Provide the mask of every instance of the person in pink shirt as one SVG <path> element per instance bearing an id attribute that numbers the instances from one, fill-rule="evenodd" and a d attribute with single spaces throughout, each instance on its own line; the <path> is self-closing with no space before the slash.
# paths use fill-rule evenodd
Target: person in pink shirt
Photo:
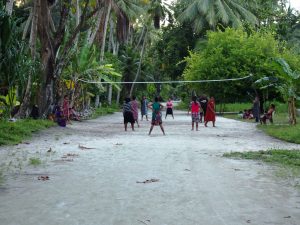
<path id="1" fill-rule="evenodd" d="M 170 97 L 167 103 L 166 102 L 166 107 L 167 107 L 165 119 L 168 117 L 166 116 L 170 114 L 171 116 L 172 114 L 172 116 L 174 120 L 173 109 L 173 103 Z"/>
<path id="2" fill-rule="evenodd" d="M 196 131 L 198 131 L 198 124 L 200 120 L 200 108 L 201 108 L 200 104 L 197 100 L 197 97 L 195 96 L 192 97 L 192 102 L 190 104 L 190 108 L 192 120 L 192 130 L 194 130 L 194 123 L 196 123 Z"/>
<path id="3" fill-rule="evenodd" d="M 131 107 L 132 107 L 132 111 L 134 119 L 138 126 L 139 128 L 138 117 L 138 102 L 136 101 L 136 97 L 134 96 L 132 96 Z"/>

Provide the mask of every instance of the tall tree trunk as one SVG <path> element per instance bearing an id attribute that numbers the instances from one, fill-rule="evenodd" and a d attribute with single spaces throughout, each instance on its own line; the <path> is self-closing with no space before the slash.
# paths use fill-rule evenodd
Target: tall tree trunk
<path id="1" fill-rule="evenodd" d="M 81 11 L 80 9 L 79 0 L 76 0 L 76 26 L 78 26 L 80 22 Z M 78 42 L 79 38 L 79 34 L 77 34 L 74 42 L 75 47 L 77 47 Z"/>
<path id="2" fill-rule="evenodd" d="M 112 52 L 113 51 L 114 41 L 113 32 L 114 34 L 114 24 L 112 19 L 110 16 L 110 26 L 109 39 L 108 48 L 108 52 Z"/>
<path id="3" fill-rule="evenodd" d="M 119 105 L 120 98 L 121 92 L 121 90 L 119 90 L 117 91 L 116 104 Z"/>
<path id="4" fill-rule="evenodd" d="M 288 105 L 289 117 L 289 121 L 291 125 L 296 125 L 296 114 L 295 99 L 294 97 L 290 97 L 288 101 Z"/>
<path id="5" fill-rule="evenodd" d="M 144 54 L 145 47 L 146 43 L 147 29 L 145 32 L 142 48 L 141 47 L 140 59 L 137 72 L 130 90 L 130 95 L 131 97 L 134 89 L 135 83 L 137 80 L 139 76 L 141 71 L 141 67 Z"/>
<path id="6" fill-rule="evenodd" d="M 111 7 L 112 5 L 111 0 L 109 2 L 109 4 L 107 10 L 104 26 L 103 33 L 102 43 L 101 45 L 100 60 L 101 64 L 104 60 L 104 58 L 105 46 L 106 38 L 108 23 L 110 17 Z"/>
<path id="7" fill-rule="evenodd" d="M 112 89 L 112 84 L 109 84 L 108 91 L 108 105 L 111 105 L 112 103 L 112 93 L 113 87 Z"/>
<path id="8" fill-rule="evenodd" d="M 38 30 L 40 38 L 41 46 L 41 57 L 42 69 L 40 81 L 39 96 L 39 100 L 38 104 L 39 106 L 40 116 L 45 117 L 47 116 L 50 106 L 54 103 L 53 94 L 54 76 L 54 70 L 55 66 L 54 57 L 56 52 L 53 48 L 54 44 L 52 39 L 50 36 L 49 21 L 49 17 L 44 15 L 48 15 L 48 11 L 49 9 L 47 1 L 41 0 L 41 6 L 39 12 L 39 17 Z"/>
<path id="9" fill-rule="evenodd" d="M 104 60 L 105 47 L 107 31 L 108 23 L 110 16 L 111 8 L 112 4 L 111 0 L 109 0 L 109 3 L 107 9 L 103 31 L 102 44 L 101 43 L 100 59 L 100 63 L 102 64 Z M 113 85 L 109 84 L 108 91 L 108 97 L 107 95 L 108 104 L 111 105 L 112 99 L 112 86 Z"/>
<path id="10" fill-rule="evenodd" d="M 34 0 L 34 3 L 32 13 L 32 20 L 30 36 L 29 44 L 31 52 L 31 56 L 33 60 L 34 62 L 36 58 L 36 48 L 37 30 L 38 18 L 38 14 L 40 10 L 40 0 Z M 27 80 L 26 90 L 24 95 L 23 100 L 18 113 L 18 117 L 23 118 L 27 117 L 27 111 L 30 107 L 31 94 L 32 80 L 32 76 L 31 72 L 29 72 Z"/>
<path id="11" fill-rule="evenodd" d="M 30 8 L 30 14 L 28 18 L 24 27 L 22 38 L 22 40 L 25 40 L 27 34 L 29 29 L 30 24 L 32 21 L 33 14 L 33 10 L 34 9 Z"/>
<path id="12" fill-rule="evenodd" d="M 100 27 L 101 22 L 103 15 L 104 9 L 99 9 L 96 15 L 96 19 L 97 18 L 94 30 L 92 30 L 92 27 L 88 33 L 91 33 L 88 35 L 88 39 L 87 41 L 89 46 L 91 46 L 94 42 L 96 35 Z"/>
<path id="13" fill-rule="evenodd" d="M 12 15 L 13 8 L 14 2 L 14 0 L 8 0 L 6 1 L 6 5 L 5 9 L 8 14 L 8 15 Z"/>

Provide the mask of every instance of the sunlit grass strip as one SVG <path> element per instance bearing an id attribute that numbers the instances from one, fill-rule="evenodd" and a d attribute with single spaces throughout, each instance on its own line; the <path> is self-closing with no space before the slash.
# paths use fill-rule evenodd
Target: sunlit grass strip
<path id="1" fill-rule="evenodd" d="M 109 114 L 113 114 L 115 112 L 121 111 L 119 110 L 121 109 L 116 106 L 112 106 L 110 107 L 101 107 L 96 109 L 93 113 L 91 117 L 91 119 L 94 119 L 100 116 L 108 115 Z"/>
<path id="2" fill-rule="evenodd" d="M 266 125 L 258 125 L 257 127 L 263 131 L 267 134 L 275 138 L 288 142 L 300 144 L 300 124 L 294 125 L 290 125 L 288 121 L 288 114 L 286 113 L 276 113 L 274 117 L 273 116 L 274 123 L 270 125 L 269 120 Z M 254 123 L 254 120 L 242 119 L 237 115 L 224 115 L 225 118 L 234 119 L 245 122 L 249 122 Z M 299 122 L 299 118 L 298 116 L 298 120 Z"/>
<path id="3" fill-rule="evenodd" d="M 238 159 L 257 160 L 259 160 L 265 162 L 279 165 L 289 167 L 296 169 L 300 172 L 300 150 L 268 150 L 266 151 L 260 151 L 240 152 L 235 152 L 225 153 L 224 152 L 223 157 Z"/>
<path id="4" fill-rule="evenodd" d="M 269 135 L 278 139 L 294 143 L 300 144 L 300 124 L 294 125 L 279 125 L 273 124 L 275 125 L 262 125 L 258 126 L 258 127 Z"/>
<path id="5" fill-rule="evenodd" d="M 0 145 L 8 145 L 20 143 L 23 140 L 31 136 L 33 131 L 34 132 L 35 132 L 52 126 L 56 124 L 49 120 L 37 120 L 28 119 L 24 120 L 19 120 L 15 122 L 11 122 L 2 120 L 0 122 Z"/>

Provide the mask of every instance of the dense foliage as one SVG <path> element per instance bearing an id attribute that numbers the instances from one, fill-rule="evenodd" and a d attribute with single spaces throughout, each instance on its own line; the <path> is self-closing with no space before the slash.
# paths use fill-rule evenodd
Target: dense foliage
<path id="1" fill-rule="evenodd" d="M 286 59 L 292 65 L 294 70 L 300 70 L 299 57 L 284 47 L 284 45 L 278 42 L 270 32 L 251 32 L 250 34 L 241 29 L 236 29 L 228 28 L 224 31 L 208 32 L 208 40 L 205 49 L 199 51 L 191 52 L 189 57 L 185 58 L 188 64 L 184 73 L 185 80 L 196 80 L 242 78 L 253 74 L 253 78 L 234 82 L 203 83 L 199 84 L 194 84 L 192 87 L 199 92 L 215 96 L 220 100 L 228 102 L 233 102 L 239 99 L 246 100 L 262 91 L 252 84 L 260 78 L 265 77 L 280 76 L 280 74 L 274 66 L 274 59 L 281 57 Z M 276 87 L 270 87 L 269 91 L 276 97 Z M 250 92 L 251 96 L 247 96 Z"/>
<path id="2" fill-rule="evenodd" d="M 61 0 L 57 1 L 31 0 L 13 1 L 0 0 L 0 113 L 6 118 L 16 105 L 21 104 L 17 117 L 28 117 L 32 105 L 38 105 L 40 117 L 46 117 L 55 105 L 60 105 L 64 95 L 68 95 L 71 100 L 71 105 L 80 110 L 105 104 L 119 104 L 127 95 L 135 95 L 139 99 L 143 94 L 151 98 L 158 94 L 165 100 L 171 96 L 187 101 L 193 93 L 215 95 L 219 102 L 247 102 L 257 94 L 266 99 L 275 99 L 294 103 L 299 94 L 299 44 L 299 13 L 287 5 L 287 0 L 258 0 L 254 1 L 232 0 L 217 1 L 181 0 L 166 5 L 163 0 L 111 0 L 107 1 L 97 0 Z M 240 78 L 253 74 L 251 79 L 241 81 L 187 85 L 183 84 L 162 84 L 158 81 Z M 128 83 L 115 85 L 115 81 L 123 81 Z M 144 84 L 137 84 L 136 81 L 144 81 Z M 151 80 L 159 83 L 148 84 Z"/>

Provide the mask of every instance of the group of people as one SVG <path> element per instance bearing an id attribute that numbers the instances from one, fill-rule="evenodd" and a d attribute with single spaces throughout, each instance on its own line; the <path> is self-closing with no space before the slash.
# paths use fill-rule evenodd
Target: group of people
<path id="1" fill-rule="evenodd" d="M 141 102 L 141 119 L 142 121 L 145 115 L 145 117 L 148 122 L 148 108 L 152 109 L 152 119 L 149 134 L 150 135 L 155 125 L 159 125 L 164 135 L 165 135 L 164 129 L 162 125 L 162 121 L 161 108 L 162 110 L 163 106 L 160 102 L 159 104 L 159 99 L 157 96 L 154 100 L 154 102 L 148 102 L 148 101 L 145 95 L 142 99 Z M 139 128 L 138 117 L 138 103 L 135 96 L 133 96 L 131 100 L 129 97 L 125 98 L 125 101 L 123 105 L 123 108 L 124 126 L 126 132 L 127 130 L 128 123 L 132 124 L 131 125 L 132 130 L 134 130 L 134 125 L 136 122 Z M 171 111 L 172 117 L 173 115 L 173 110 L 169 110 L 169 114 Z"/>
<path id="2" fill-rule="evenodd" d="M 75 111 L 74 107 L 70 107 L 70 104 L 68 95 L 65 95 L 64 98 L 62 106 L 59 105 L 55 107 L 53 120 L 55 120 L 59 126 L 64 127 L 68 124 L 67 123 L 71 124 L 71 120 L 80 121 L 81 121 L 79 114 Z"/>
<path id="3" fill-rule="evenodd" d="M 198 127 L 199 122 L 202 123 L 202 119 L 204 116 L 204 124 L 206 128 L 209 121 L 213 122 L 212 123 L 214 128 L 216 119 L 215 114 L 215 101 L 214 97 L 212 97 L 208 100 L 205 96 L 201 96 L 198 100 L 196 96 L 193 96 L 189 106 L 188 113 L 189 115 L 189 111 L 191 111 L 192 123 L 192 130 L 194 130 L 194 126 L 196 123 L 196 131 L 198 131 Z"/>
<path id="4" fill-rule="evenodd" d="M 209 121 L 213 122 L 212 123 L 214 128 L 216 119 L 215 114 L 215 101 L 212 96 L 209 100 L 205 97 L 200 97 L 198 100 L 196 96 L 193 96 L 192 100 L 189 105 L 188 114 L 191 112 L 192 124 L 192 131 L 196 123 L 196 131 L 199 127 L 198 124 L 202 122 L 202 118 L 204 117 L 204 124 L 206 128 Z M 148 109 L 152 109 L 151 127 L 150 125 L 149 136 L 155 126 L 160 126 L 162 132 L 165 136 L 164 128 L 162 124 L 162 112 L 161 112 L 164 107 L 159 101 L 159 97 L 155 97 L 154 102 L 149 102 L 144 95 L 141 101 L 141 121 L 145 117 L 148 122 Z M 125 100 L 123 106 L 124 127 L 126 132 L 128 124 L 129 122 L 133 131 L 135 122 L 139 127 L 138 118 L 138 103 L 134 95 L 131 100 L 128 96 Z M 166 104 L 166 111 L 165 120 L 168 115 L 172 115 L 173 120 L 174 119 L 173 108 L 173 103 L 170 98 Z"/>
<path id="5" fill-rule="evenodd" d="M 260 103 L 258 95 L 253 102 L 252 113 L 253 117 L 251 118 L 255 118 L 255 122 L 260 122 L 262 124 L 266 124 L 267 119 L 268 120 L 272 123 L 273 123 L 273 115 L 275 112 L 275 106 L 274 104 L 270 104 L 269 108 L 262 114 L 261 115 L 261 110 Z"/>

